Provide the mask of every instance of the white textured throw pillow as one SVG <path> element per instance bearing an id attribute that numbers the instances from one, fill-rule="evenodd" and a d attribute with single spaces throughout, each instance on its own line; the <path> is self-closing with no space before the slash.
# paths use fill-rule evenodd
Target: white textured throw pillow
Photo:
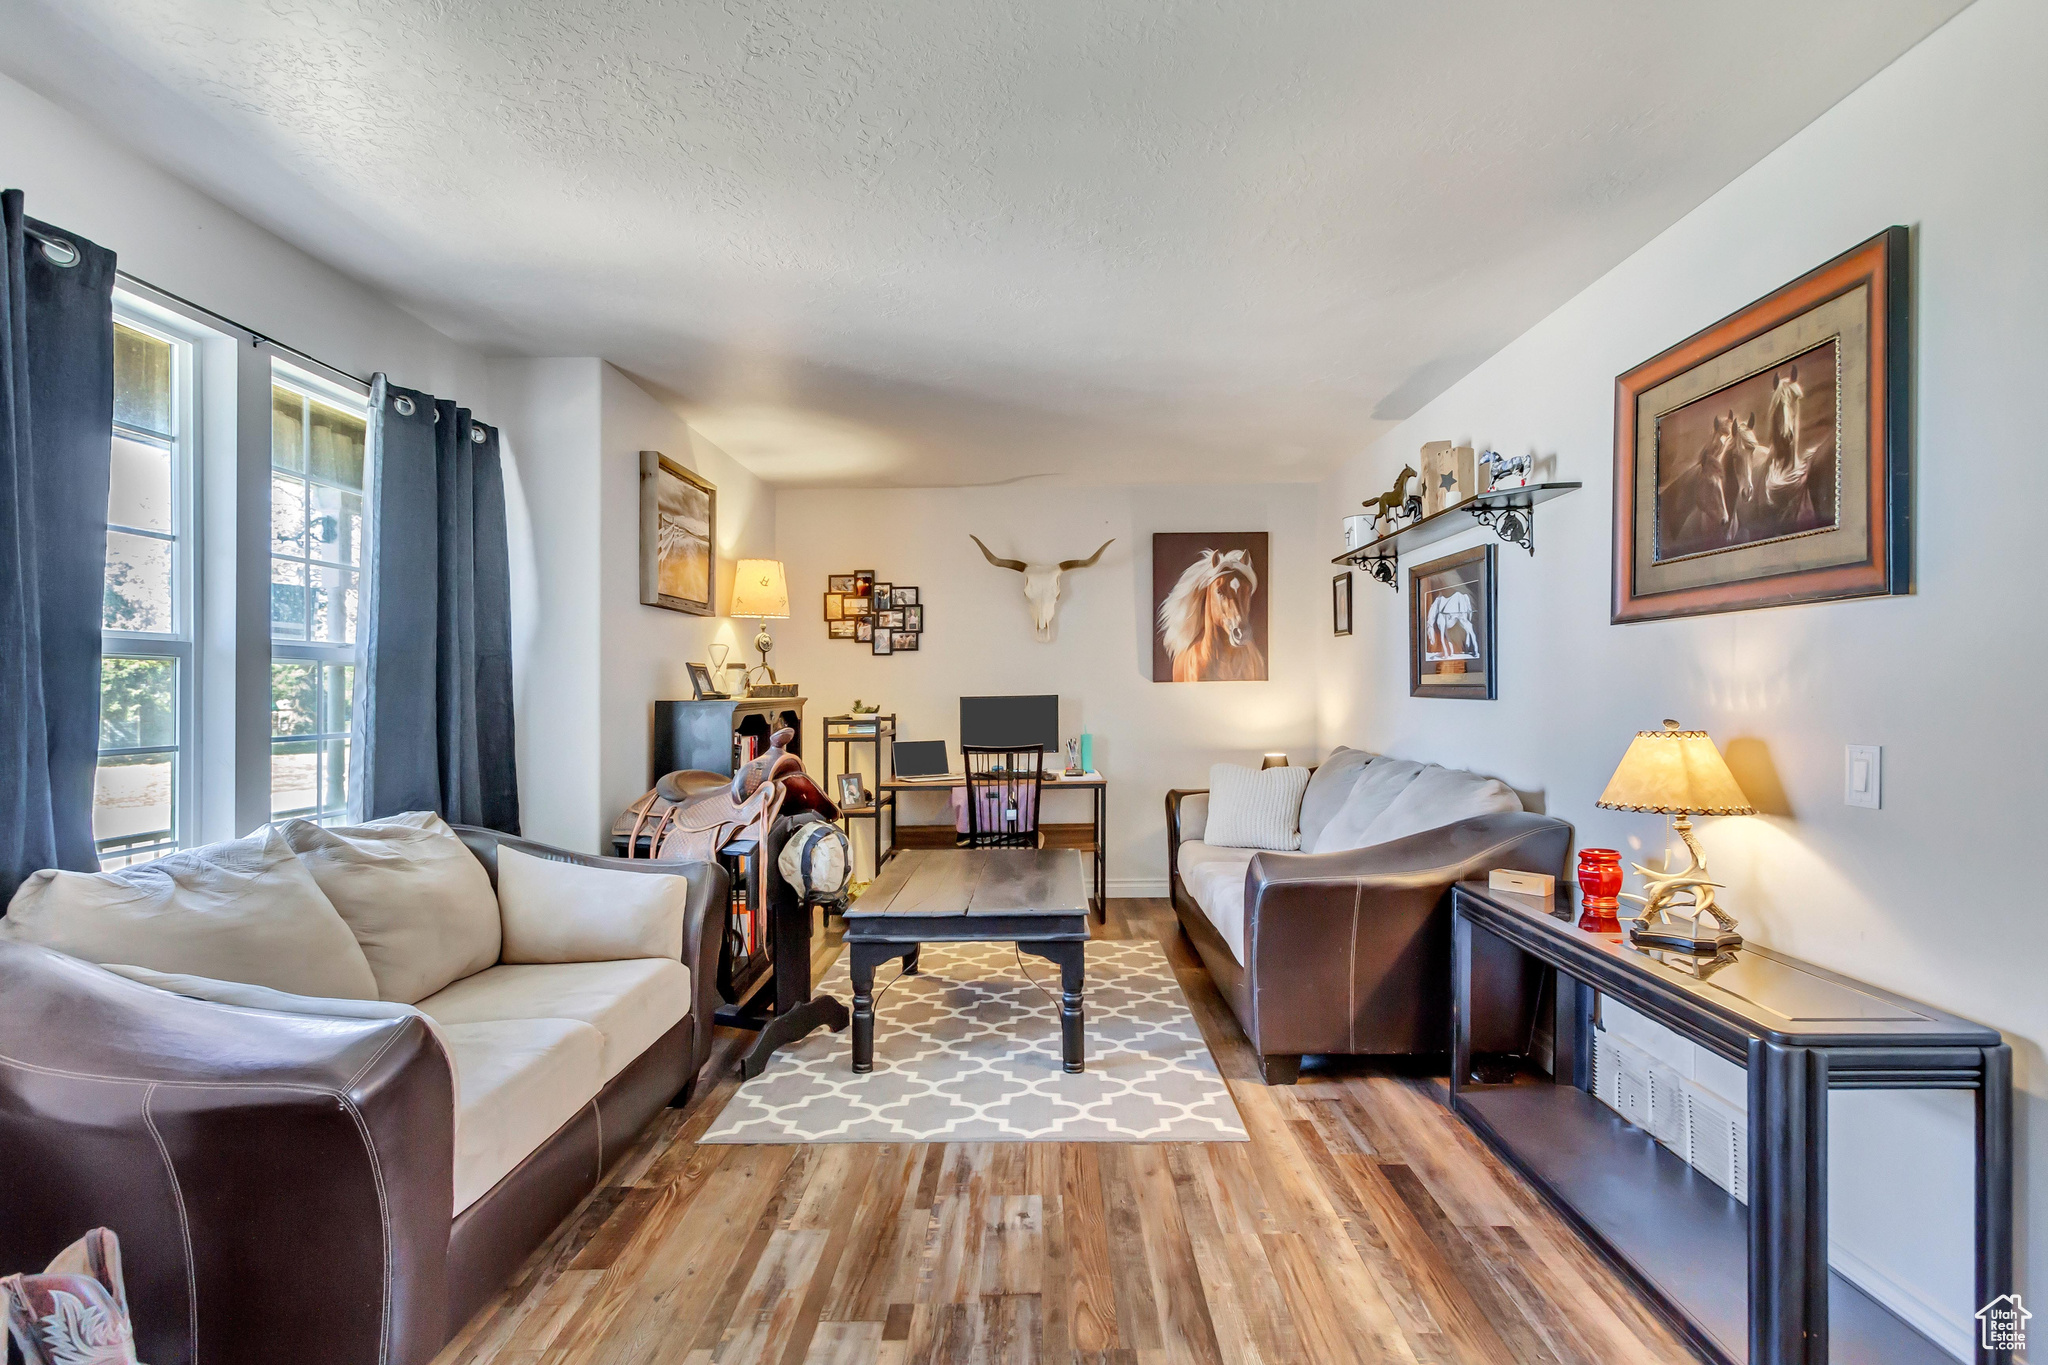
<path id="1" fill-rule="evenodd" d="M 457 980 L 497 964 L 501 943 L 500 908 L 484 867 L 441 818 L 433 812 L 410 812 L 359 826 L 324 828 L 303 819 L 284 822 L 279 830 L 353 932 L 377 981 L 379 999 L 414 1004 Z"/>
<path id="2" fill-rule="evenodd" d="M 153 862 L 97 874 L 46 870 L 37 872 L 17 890 L 0 925 L 0 933 L 97 963 L 120 962 L 159 971 L 253 984 L 300 995 L 352 999 L 378 999 L 377 982 L 360 946 L 309 872 L 276 830 L 267 828 L 246 838 L 175 852 Z"/>
<path id="3" fill-rule="evenodd" d="M 1298 821 L 1303 798 L 1311 775 L 1309 768 L 1292 766 L 1258 770 L 1218 763 L 1210 770 L 1209 813 L 1202 841 L 1213 846 L 1290 851 L 1300 848 Z"/>
<path id="4" fill-rule="evenodd" d="M 689 884 L 683 875 L 660 875 L 592 867 L 540 858 L 501 845 L 499 852 L 498 898 L 503 924 L 503 963 L 553 963 L 658 958 L 680 960 Z"/>

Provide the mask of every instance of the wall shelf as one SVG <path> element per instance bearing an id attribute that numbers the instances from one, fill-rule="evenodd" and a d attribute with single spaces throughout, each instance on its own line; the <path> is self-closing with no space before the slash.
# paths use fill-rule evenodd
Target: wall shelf
<path id="1" fill-rule="evenodd" d="M 1398 552 L 1419 548 L 1469 528 L 1475 521 L 1493 530 L 1502 541 L 1520 546 L 1533 555 L 1533 507 L 1583 487 L 1580 482 L 1547 482 L 1486 492 L 1417 520 L 1332 559 L 1334 565 L 1363 568 L 1372 578 L 1398 591 Z"/>

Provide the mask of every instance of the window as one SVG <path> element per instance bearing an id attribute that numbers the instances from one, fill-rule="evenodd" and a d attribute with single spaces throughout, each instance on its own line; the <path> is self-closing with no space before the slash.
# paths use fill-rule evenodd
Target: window
<path id="1" fill-rule="evenodd" d="M 325 823 L 346 817 L 355 651 L 365 544 L 365 454 L 368 414 L 358 398 L 339 395 L 280 368 L 272 390 L 270 596 L 271 644 L 271 814 L 276 819 L 303 817 Z"/>
<path id="2" fill-rule="evenodd" d="M 120 866 L 153 858 L 186 841 L 196 760 L 189 740 L 193 733 L 194 548 L 192 507 L 194 347 L 118 309 L 115 336 L 115 394 L 104 589 L 99 751 L 95 788 L 94 831 L 103 866 Z"/>

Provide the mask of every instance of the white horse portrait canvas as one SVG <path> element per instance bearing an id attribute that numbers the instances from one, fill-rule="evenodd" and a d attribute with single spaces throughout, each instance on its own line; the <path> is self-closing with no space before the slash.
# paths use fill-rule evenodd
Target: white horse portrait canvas
<path id="1" fill-rule="evenodd" d="M 1443 698 L 1489 700 L 1496 695 L 1494 547 L 1487 545 L 1460 552 L 1410 569 L 1411 617 L 1411 695 Z"/>
<path id="2" fill-rule="evenodd" d="M 1153 680 L 1158 682 L 1263 681 L 1268 678 L 1267 633 L 1268 535 L 1261 533 L 1158 533 L 1153 538 Z"/>

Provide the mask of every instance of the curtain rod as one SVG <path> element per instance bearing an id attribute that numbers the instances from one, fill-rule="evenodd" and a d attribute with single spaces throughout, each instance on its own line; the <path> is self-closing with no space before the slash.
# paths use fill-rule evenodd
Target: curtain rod
<path id="1" fill-rule="evenodd" d="M 371 380 L 324 361 L 300 349 L 266 335 L 248 326 L 124 270 L 116 269 L 118 278 L 131 284 L 140 286 L 166 298 L 236 329 L 249 336 L 253 345 L 266 345 L 369 388 Z"/>

